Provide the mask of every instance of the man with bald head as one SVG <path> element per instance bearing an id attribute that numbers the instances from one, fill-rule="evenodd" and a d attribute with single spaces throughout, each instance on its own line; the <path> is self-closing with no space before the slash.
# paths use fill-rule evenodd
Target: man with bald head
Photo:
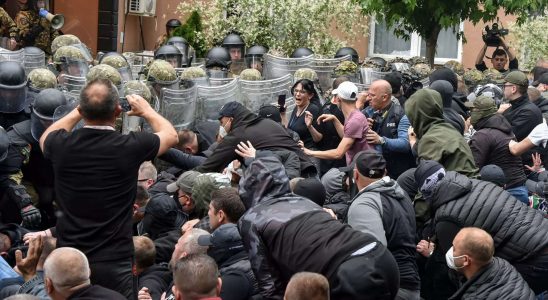
<path id="1" fill-rule="evenodd" d="M 367 99 L 370 106 L 363 111 L 369 119 L 370 129 L 366 136 L 368 142 L 372 144 L 376 144 L 377 150 L 382 151 L 384 157 L 386 161 L 388 175 L 392 178 L 396 179 L 399 175 L 408 169 L 415 167 L 415 160 L 412 154 L 407 132 L 410 125 L 409 121 L 399 101 L 392 94 L 392 88 L 389 82 L 385 80 L 376 80 L 371 85 L 368 91 Z"/>
<path id="2" fill-rule="evenodd" d="M 44 264 L 44 279 L 47 293 L 53 300 L 76 299 L 115 299 L 123 300 L 127 298 L 116 292 L 97 285 L 91 285 L 90 280 L 90 270 L 88 261 L 85 255 L 80 251 L 74 248 L 64 247 L 55 250 L 49 255 Z"/>
<path id="3" fill-rule="evenodd" d="M 523 279 L 520 274 L 512 265 L 502 258 L 493 257 L 495 250 L 494 242 L 491 236 L 485 231 L 479 228 L 467 227 L 460 230 L 453 240 L 453 245 L 446 254 L 446 260 L 448 267 L 464 275 L 466 280 L 458 291 L 449 299 L 453 300 L 458 299 L 535 299 L 535 294 Z"/>

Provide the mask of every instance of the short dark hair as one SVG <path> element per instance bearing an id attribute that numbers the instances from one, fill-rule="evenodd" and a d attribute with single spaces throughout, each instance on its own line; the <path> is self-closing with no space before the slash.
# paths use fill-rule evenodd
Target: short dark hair
<path id="1" fill-rule="evenodd" d="M 141 207 L 145 206 L 147 202 L 150 198 L 150 196 L 147 189 L 144 187 L 140 185 L 137 186 L 137 187 L 135 199 L 135 204 L 136 204 L 140 207 Z"/>
<path id="2" fill-rule="evenodd" d="M 96 79 L 87 83 L 81 92 L 80 97 L 80 111 L 85 119 L 96 121 L 104 121 L 112 119 L 115 113 L 116 106 L 118 105 L 118 101 L 119 95 L 117 89 L 109 80 L 103 79 Z M 102 93 L 98 94 L 90 94 L 91 88 L 97 85 L 102 86 L 107 89 L 106 97 Z"/>
<path id="3" fill-rule="evenodd" d="M 211 198 L 211 204 L 216 211 L 222 210 L 227 217 L 230 223 L 236 223 L 245 212 L 245 207 L 240 197 L 237 189 L 233 188 L 223 188 L 213 191 Z"/>
<path id="4" fill-rule="evenodd" d="M 187 144 L 193 142 L 194 138 L 196 134 L 191 130 L 187 129 L 183 129 L 178 132 L 179 144 L 178 142 L 177 147 L 181 150 Z"/>
<path id="5" fill-rule="evenodd" d="M 527 95 L 528 86 L 526 86 L 516 85 L 517 90 L 520 95 Z"/>
<path id="6" fill-rule="evenodd" d="M 133 240 L 135 251 L 135 260 L 136 266 L 142 269 L 145 269 L 151 266 L 155 263 L 156 253 L 155 245 L 151 239 L 145 236 L 133 236 Z"/>
<path id="7" fill-rule="evenodd" d="M 506 51 L 500 48 L 498 48 L 493 51 L 492 55 L 493 59 L 495 56 L 505 56 L 506 58 L 507 54 Z"/>
<path id="8" fill-rule="evenodd" d="M 318 96 L 314 84 L 311 80 L 307 79 L 300 79 L 293 85 L 291 89 L 291 93 L 294 94 L 294 90 L 298 84 L 301 84 L 303 89 L 304 90 L 309 93 L 315 95 L 313 96 Z"/>
<path id="9" fill-rule="evenodd" d="M 184 295 L 184 299 L 199 299 L 206 297 L 216 296 L 216 289 L 219 276 L 219 271 L 214 259 L 205 254 L 191 254 L 178 260 L 173 270 L 173 281 L 175 286 L 180 293 Z"/>

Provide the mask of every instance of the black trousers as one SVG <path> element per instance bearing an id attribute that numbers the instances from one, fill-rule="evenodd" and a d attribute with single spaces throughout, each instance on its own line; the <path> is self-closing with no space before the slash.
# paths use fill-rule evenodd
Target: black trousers
<path id="1" fill-rule="evenodd" d="M 137 289 L 137 276 L 134 275 L 133 270 L 134 261 L 133 258 L 121 259 L 123 260 L 112 261 L 90 262 L 91 275 L 90 279 L 92 284 L 96 284 L 118 292 L 125 296 L 129 300 L 136 300 L 138 292 Z"/>
<path id="2" fill-rule="evenodd" d="M 399 290 L 399 271 L 395 260 L 390 252 L 383 246 L 379 243 L 376 247 L 367 253 L 351 257 L 342 263 L 330 280 L 331 288 L 331 299 L 350 300 L 375 300 L 394 299 Z"/>

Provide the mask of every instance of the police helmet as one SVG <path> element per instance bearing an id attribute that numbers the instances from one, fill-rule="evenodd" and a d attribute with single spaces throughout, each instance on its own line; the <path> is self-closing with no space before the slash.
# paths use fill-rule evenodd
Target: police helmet
<path id="1" fill-rule="evenodd" d="M 338 58 L 343 57 L 347 55 L 351 55 L 352 59 L 353 62 L 357 64 L 359 63 L 359 56 L 357 52 L 354 48 L 350 47 L 344 47 L 337 50 L 337 51 L 334 57 L 334 58 Z"/>
<path id="2" fill-rule="evenodd" d="M 231 63 L 231 58 L 230 54 L 227 49 L 226 49 L 222 47 L 213 47 L 213 48 L 209 50 L 206 56 L 206 68 L 220 67 L 221 68 L 228 69 Z"/>
<path id="3" fill-rule="evenodd" d="M 290 57 L 293 58 L 299 58 L 309 56 L 314 54 L 314 52 L 310 49 L 305 47 L 301 47 L 294 50 Z"/>

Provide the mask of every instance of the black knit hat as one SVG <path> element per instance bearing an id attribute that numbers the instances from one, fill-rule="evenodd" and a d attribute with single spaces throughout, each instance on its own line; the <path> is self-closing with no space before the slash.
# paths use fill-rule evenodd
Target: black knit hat
<path id="1" fill-rule="evenodd" d="M 453 91 L 456 92 L 458 87 L 458 79 L 456 73 L 454 73 L 451 69 L 444 67 L 439 69 L 438 69 L 431 73 L 429 77 L 429 82 L 433 82 L 437 80 L 445 80 L 449 82 L 453 87 Z"/>
<path id="2" fill-rule="evenodd" d="M 311 200 L 322 207 L 326 198 L 326 192 L 324 187 L 321 182 L 317 179 L 313 178 L 304 178 L 306 179 L 299 180 L 296 184 L 294 188 L 294 194 L 302 196 Z"/>
<path id="3" fill-rule="evenodd" d="M 416 184 L 423 195 L 426 195 L 432 192 L 432 190 L 436 185 L 445 175 L 445 170 L 443 166 L 437 162 L 432 160 L 422 160 L 419 164 L 416 170 L 414 175 Z"/>
<path id="4" fill-rule="evenodd" d="M 502 187 L 506 184 L 506 179 L 505 175 L 503 171 L 499 166 L 495 165 L 487 165 L 483 167 L 482 167 L 480 171 L 480 174 L 481 180 L 488 181 Z"/>

